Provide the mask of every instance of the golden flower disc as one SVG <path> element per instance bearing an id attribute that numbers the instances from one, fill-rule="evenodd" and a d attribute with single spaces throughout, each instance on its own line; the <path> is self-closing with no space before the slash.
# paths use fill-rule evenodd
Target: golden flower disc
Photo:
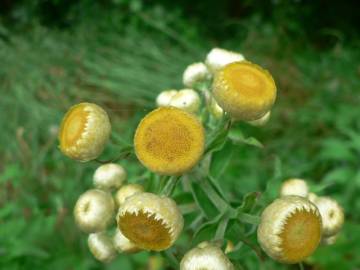
<path id="1" fill-rule="evenodd" d="M 235 62 L 227 65 L 215 74 L 213 85 L 213 94 L 219 105 L 235 119 L 240 120 L 250 121 L 258 119 L 265 115 L 270 110 L 276 99 L 276 88 L 275 83 L 270 73 L 259 66 L 249 62 L 243 61 L 241 62 Z"/>
<path id="2" fill-rule="evenodd" d="M 202 156 L 204 149 L 204 143 L 205 139 L 203 127 L 196 117 L 180 109 L 172 107 L 161 107 L 151 112 L 143 118 L 137 128 L 134 139 L 135 151 L 138 158 L 145 167 L 154 172 L 165 175 L 178 175 L 188 171 L 195 166 Z"/>
<path id="3" fill-rule="evenodd" d="M 183 218 L 179 210 L 174 201 L 166 197 L 162 197 L 149 193 L 139 193 L 130 197 L 120 206 L 117 218 L 118 226 L 124 236 L 134 243 L 137 246 L 142 249 L 160 251 L 170 247 L 178 237 L 183 227 Z"/>
<path id="4" fill-rule="evenodd" d="M 313 253 L 319 244 L 322 233 L 322 221 L 317 207 L 308 200 L 299 196 L 286 196 L 276 200 L 265 209 L 261 217 L 261 222 L 258 228 L 258 240 L 261 246 L 268 255 L 276 260 L 285 263 L 297 263 L 302 261 Z"/>
<path id="5" fill-rule="evenodd" d="M 60 149 L 64 154 L 73 159 L 81 161 L 88 161 L 97 158 L 101 153 L 110 135 L 111 129 L 110 121 L 106 112 L 102 108 L 95 104 L 89 103 L 80 103 L 70 108 L 64 117 L 62 121 L 59 133 Z"/>

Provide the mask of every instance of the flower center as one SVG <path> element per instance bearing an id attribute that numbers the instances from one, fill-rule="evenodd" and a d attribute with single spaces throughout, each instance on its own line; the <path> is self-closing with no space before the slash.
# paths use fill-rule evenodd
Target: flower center
<path id="1" fill-rule="evenodd" d="M 61 128 L 60 133 L 62 147 L 69 147 L 75 144 L 76 142 L 81 136 L 86 126 L 88 114 L 90 114 L 84 110 L 84 106 L 79 105 L 72 109 L 65 118 Z"/>
<path id="2" fill-rule="evenodd" d="M 321 236 L 321 219 L 315 213 L 302 210 L 296 212 L 287 219 L 282 232 L 279 236 L 282 240 L 281 248 L 282 248 L 285 257 L 289 262 L 294 261 L 295 262 L 300 261 L 305 258 L 312 254 L 317 247 L 319 243 Z"/>
<path id="3" fill-rule="evenodd" d="M 171 242 L 171 236 L 168 228 L 164 224 L 163 220 L 160 218 L 156 218 L 155 214 L 150 215 L 140 210 L 137 214 L 128 212 L 119 218 L 119 228 L 126 237 L 133 242 L 139 247 L 143 249 L 154 250 L 159 251 L 165 249 L 170 246 Z"/>
<path id="4" fill-rule="evenodd" d="M 158 158 L 163 160 L 167 162 L 170 162 L 182 157 L 190 151 L 192 143 L 192 137 L 186 126 L 182 124 L 179 120 L 174 117 L 165 116 L 164 118 L 153 122 L 149 127 L 145 133 L 146 143 L 146 149 L 154 158 Z"/>
<path id="5" fill-rule="evenodd" d="M 253 97 L 254 99 L 264 95 L 270 94 L 270 93 L 274 88 L 266 73 L 255 67 L 249 64 L 243 63 L 235 63 L 227 66 L 224 70 L 224 79 L 228 84 L 231 89 L 240 93 L 240 95 L 249 98 Z"/>

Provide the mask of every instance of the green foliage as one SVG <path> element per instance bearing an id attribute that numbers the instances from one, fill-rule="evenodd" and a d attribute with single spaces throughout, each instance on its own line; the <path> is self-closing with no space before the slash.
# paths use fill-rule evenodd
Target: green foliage
<path id="1" fill-rule="evenodd" d="M 175 189 L 174 198 L 184 211 L 186 226 L 197 235 L 193 240 L 187 232 L 178 240 L 178 245 L 163 254 L 163 260 L 156 254 L 144 252 L 134 255 L 120 256 L 115 262 L 104 266 L 93 259 L 86 246 L 86 236 L 76 229 L 72 215 L 72 210 L 77 197 L 91 186 L 92 174 L 98 164 L 76 164 L 60 154 L 57 148 L 56 131 L 62 115 L 70 105 L 82 101 L 92 101 L 102 105 L 110 113 L 114 132 L 102 159 L 107 160 L 119 155 L 124 148 L 132 143 L 132 132 L 143 115 L 154 106 L 154 99 L 157 93 L 167 88 L 181 88 L 181 73 L 189 63 L 202 60 L 213 42 L 200 24 L 201 18 L 187 21 L 181 12 L 166 12 L 169 4 L 149 10 L 140 9 L 142 1 L 114 1 L 108 5 L 131 5 L 135 13 L 109 17 L 101 13 L 97 22 L 91 25 L 86 19 L 66 30 L 56 30 L 37 25 L 18 34 L 6 26 L 0 25 L 0 93 L 0 113 L 2 128 L 0 137 L 0 269 L 147 269 L 148 262 L 154 258 L 162 261 L 162 269 L 173 269 L 186 251 L 200 241 L 216 236 L 231 240 L 235 245 L 235 250 L 228 255 L 242 269 L 296 269 L 296 267 L 281 265 L 267 258 L 259 249 L 253 234 L 256 227 L 250 215 L 259 214 L 261 208 L 278 196 L 278 189 L 282 181 L 289 177 L 302 177 L 308 180 L 313 191 L 335 197 L 345 209 L 346 224 L 336 245 L 321 248 L 306 263 L 308 269 L 354 269 L 360 267 L 359 255 L 360 189 L 360 139 L 359 50 L 340 41 L 329 51 L 319 51 L 309 46 L 297 46 L 298 39 L 291 34 L 301 32 L 304 28 L 294 20 L 287 26 L 292 30 L 283 32 L 277 25 L 259 20 L 258 15 L 234 22 L 230 34 L 221 34 L 221 45 L 242 52 L 249 59 L 269 68 L 274 75 L 279 89 L 279 97 L 268 126 L 255 128 L 242 123 L 234 123 L 229 135 L 224 127 L 214 133 L 207 150 L 213 154 L 205 166 L 211 174 L 208 183 L 221 200 L 229 200 L 247 225 L 242 225 L 234 221 L 233 213 L 219 211 L 217 205 L 204 194 L 204 182 L 195 182 L 184 192 Z M 120 163 L 128 170 L 129 182 L 140 181 L 149 190 L 155 191 L 161 181 L 158 176 L 146 174 L 132 154 Z M 203 214 L 193 215 L 192 195 L 196 198 Z M 257 1 L 246 1 L 251 9 Z M 54 5 L 61 5 L 62 1 L 48 1 Z M 285 14 L 297 12 L 290 8 Z M 196 5 L 197 10 L 201 9 L 201 3 Z M 13 12 L 22 6 L 17 4 Z M 80 1 L 85 7 L 87 1 Z M 231 140 L 224 140 L 227 134 Z"/>

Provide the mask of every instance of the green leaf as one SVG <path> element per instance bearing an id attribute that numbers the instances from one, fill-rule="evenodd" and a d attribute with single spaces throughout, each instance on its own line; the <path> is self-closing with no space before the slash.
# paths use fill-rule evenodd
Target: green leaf
<path id="1" fill-rule="evenodd" d="M 239 207 L 238 210 L 242 210 L 241 211 L 246 213 L 250 211 L 256 205 L 257 201 L 261 195 L 261 193 L 259 192 L 249 192 L 251 193 L 247 193 L 244 197 L 242 203 Z"/>
<path id="2" fill-rule="evenodd" d="M 216 207 L 211 201 L 208 197 L 208 196 L 203 190 L 197 182 L 192 181 L 191 188 L 194 199 L 202 211 L 205 216 L 209 219 L 211 219 L 215 217 L 219 214 L 219 212 Z"/>
<path id="3" fill-rule="evenodd" d="M 221 150 L 213 153 L 211 159 L 210 169 L 210 173 L 215 179 L 219 179 L 225 172 L 228 167 L 233 156 L 233 152 L 235 147 L 231 141 L 227 141 L 224 146 Z"/>
<path id="4" fill-rule="evenodd" d="M 204 155 L 205 155 L 212 152 L 219 151 L 224 145 L 227 139 L 228 134 L 230 129 L 231 121 L 228 117 L 224 117 L 222 121 L 214 133 L 210 138 L 208 143 L 206 147 Z"/>
<path id="5" fill-rule="evenodd" d="M 229 132 L 229 136 L 228 136 L 232 141 L 233 143 L 238 145 L 245 144 L 261 148 L 265 147 L 264 146 L 262 143 L 255 138 L 253 137 L 245 137 L 245 135 L 238 129 L 234 129 Z"/>

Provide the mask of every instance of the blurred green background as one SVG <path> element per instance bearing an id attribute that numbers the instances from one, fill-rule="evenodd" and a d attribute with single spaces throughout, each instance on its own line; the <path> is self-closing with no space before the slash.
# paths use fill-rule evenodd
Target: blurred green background
<path id="1" fill-rule="evenodd" d="M 71 105 L 83 101 L 94 102 L 104 107 L 109 114 L 113 125 L 112 139 L 102 158 L 113 157 L 123 144 L 131 142 L 133 131 L 141 117 L 155 106 L 155 96 L 166 88 L 181 88 L 182 72 L 188 64 L 203 60 L 211 48 L 220 47 L 240 52 L 248 59 L 270 69 L 278 86 L 278 98 L 269 124 L 263 128 L 256 128 L 243 124 L 238 125 L 246 134 L 256 137 L 266 146 L 262 149 L 244 145 L 233 150 L 221 177 L 221 184 L 234 199 L 240 200 L 244 194 L 253 191 L 263 191 L 267 185 L 275 198 L 281 181 L 291 177 L 300 177 L 308 180 L 312 190 L 336 198 L 346 211 L 346 224 L 335 245 L 321 248 L 306 262 L 305 269 L 360 269 L 360 120 L 360 39 L 359 6 L 356 1 L 254 0 L 194 1 L 94 0 L 1 0 L 0 9 L 0 156 L 0 269 L 123 269 L 171 269 L 165 260 L 160 268 L 152 268 L 149 263 L 162 257 L 144 252 L 134 255 L 121 255 L 112 264 L 104 265 L 93 259 L 86 246 L 87 237 L 76 228 L 72 215 L 73 206 L 79 195 L 92 186 L 92 175 L 98 164 L 92 162 L 83 164 L 70 160 L 61 154 L 57 147 L 57 129 L 62 116 Z M 129 182 L 137 180 L 143 171 L 134 157 L 120 163 L 129 171 Z M 243 253 L 241 260 L 244 269 L 261 269 L 257 258 L 251 251 Z M 284 266 L 266 258 L 261 264 L 264 269 L 298 269 L 298 266 Z"/>

